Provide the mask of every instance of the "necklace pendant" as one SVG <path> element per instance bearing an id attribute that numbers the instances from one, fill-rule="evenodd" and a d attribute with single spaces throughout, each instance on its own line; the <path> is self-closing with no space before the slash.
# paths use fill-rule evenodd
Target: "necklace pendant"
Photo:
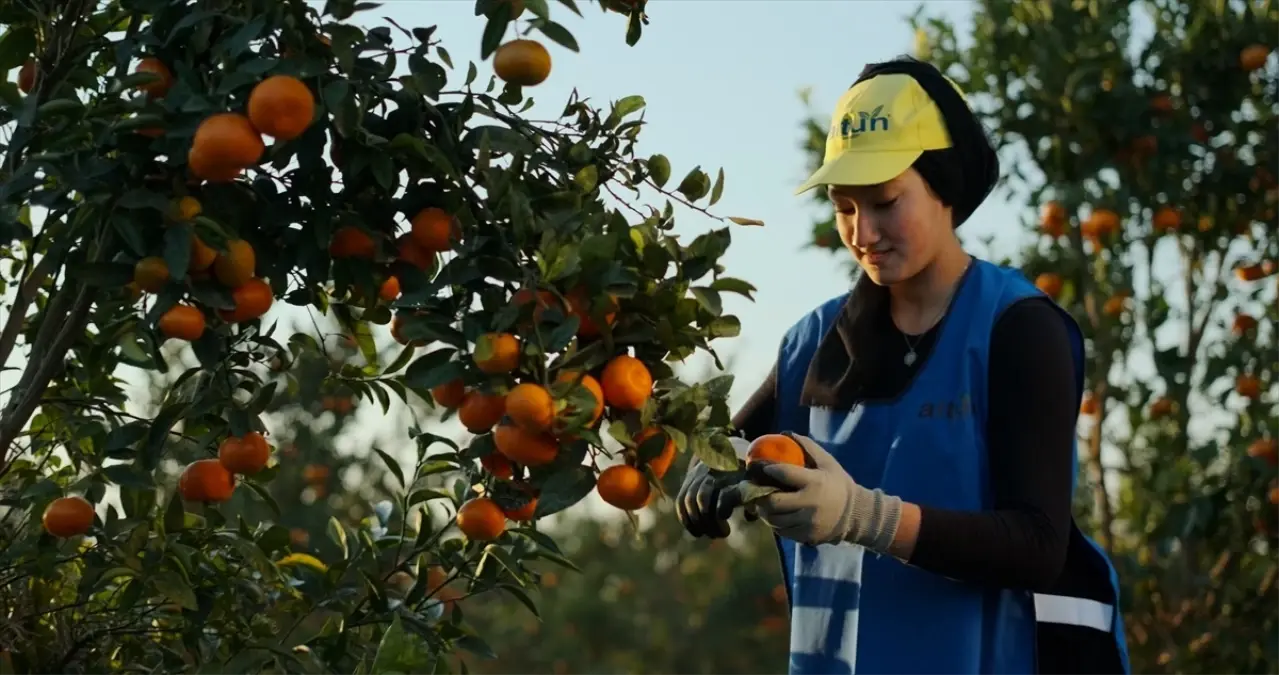
<path id="1" fill-rule="evenodd" d="M 906 366 L 912 366 L 915 362 L 917 358 L 916 352 L 912 350 L 907 352 L 904 357 L 903 361 Z"/>

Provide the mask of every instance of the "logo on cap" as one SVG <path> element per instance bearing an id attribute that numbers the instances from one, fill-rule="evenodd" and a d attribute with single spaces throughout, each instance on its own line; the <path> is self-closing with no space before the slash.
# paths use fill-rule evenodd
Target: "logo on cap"
<path id="1" fill-rule="evenodd" d="M 852 138 L 864 133 L 878 131 L 888 131 L 890 127 L 888 116 L 881 116 L 882 105 L 869 112 L 861 111 L 856 113 L 856 119 L 851 113 L 844 116 L 840 123 L 840 135 L 844 138 Z"/>

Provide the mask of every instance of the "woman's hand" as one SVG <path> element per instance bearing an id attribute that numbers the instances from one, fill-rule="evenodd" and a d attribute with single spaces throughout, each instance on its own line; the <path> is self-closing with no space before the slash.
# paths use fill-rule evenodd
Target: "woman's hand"
<path id="1" fill-rule="evenodd" d="M 720 486 L 705 463 L 692 459 L 676 499 L 676 509 L 677 517 L 688 533 L 695 537 L 725 538 L 732 532 L 728 521 L 739 502 L 730 499 L 733 495 L 732 486 Z M 749 445 L 744 439 L 730 438 L 740 455 L 744 455 L 744 448 Z M 756 520 L 755 510 L 747 508 L 745 516 L 748 521 Z"/>
<path id="2" fill-rule="evenodd" d="M 747 472 L 749 479 L 758 484 L 766 481 L 779 485 L 782 490 L 763 497 L 756 502 L 760 519 L 769 524 L 782 536 L 804 544 L 815 545 L 848 541 L 881 552 L 888 551 L 896 532 L 902 506 L 901 500 L 858 485 L 833 456 L 812 439 L 796 434 L 787 434 L 800 443 L 812 461 L 814 468 L 775 463 L 752 463 Z M 732 502 L 731 496 L 721 501 Z"/>

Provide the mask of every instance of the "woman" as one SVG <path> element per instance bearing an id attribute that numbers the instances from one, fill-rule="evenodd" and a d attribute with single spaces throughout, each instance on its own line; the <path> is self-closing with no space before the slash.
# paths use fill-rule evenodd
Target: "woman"
<path id="1" fill-rule="evenodd" d="M 751 505 L 778 536 L 792 617 L 791 673 L 1128 673 L 1115 574 L 1106 556 L 1076 528 L 1070 512 L 1076 465 L 1075 426 L 1082 392 L 1083 340 L 1073 320 L 1016 272 L 968 256 L 954 232 L 991 192 L 998 176 L 998 158 L 961 92 L 932 66 L 907 58 L 868 67 L 839 103 L 832 119 L 823 165 L 799 191 L 824 186 L 835 206 L 839 235 L 864 272 L 851 292 L 831 300 L 800 320 L 784 338 L 773 373 L 734 420 L 745 440 L 776 431 L 793 435 L 813 460 L 809 468 L 773 464 L 751 472 L 785 488 Z M 742 500 L 735 486 L 724 487 L 698 462 L 686 476 L 677 501 L 678 516 L 693 536 L 727 537 L 727 519 Z"/>

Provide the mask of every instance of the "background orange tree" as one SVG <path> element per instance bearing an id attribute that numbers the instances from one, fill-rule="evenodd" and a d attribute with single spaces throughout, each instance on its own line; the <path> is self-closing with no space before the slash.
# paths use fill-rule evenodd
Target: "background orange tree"
<path id="1" fill-rule="evenodd" d="M 489 655 L 492 649 L 468 623 L 459 597 L 501 591 L 534 611 L 532 561 L 567 562 L 536 520 L 568 509 L 594 490 L 604 464 L 614 478 L 600 496 L 631 511 L 652 500 L 675 450 L 729 467 L 727 375 L 690 385 L 668 366 L 739 332 L 738 320 L 722 312 L 721 293 L 753 291 L 717 263 L 732 239 L 726 226 L 682 242 L 672 235 L 674 200 L 703 210 L 721 197 L 724 182 L 695 168 L 676 184 L 665 156 L 635 157 L 644 99 L 626 96 L 602 111 L 574 96 L 552 122 L 530 122 L 524 88 L 546 79 L 552 66 L 538 36 L 577 50 L 561 19 L 579 8 L 570 0 L 551 8 L 545 0 L 478 0 L 475 12 L 486 24 L 480 49 L 506 83 L 457 67 L 431 27 L 358 27 L 350 19 L 373 3 L 197 2 L 136 1 L 13 3 L 0 8 L 0 67 L 17 77 L 0 85 L 0 122 L 7 132 L 0 169 L 0 236 L 9 304 L 0 333 L 0 361 L 21 368 L 0 416 L 0 667 L 20 671 L 192 670 L 365 672 L 449 670 L 458 649 Z M 365 503 L 326 524 L 329 543 L 319 544 L 302 514 L 282 512 L 281 493 L 322 500 L 338 474 L 295 428 L 272 427 L 268 413 L 328 390 L 340 417 L 353 399 L 383 408 L 440 404 L 475 434 L 464 444 L 414 425 L 409 458 L 379 451 L 381 487 L 351 497 Z M 327 336 L 283 331 L 276 314 L 334 321 L 356 358 L 335 358 Z M 140 406 L 128 381 L 147 371 L 167 375 L 162 400 Z M 605 4 L 629 15 L 625 39 L 634 45 L 645 21 L 643 1 Z M 642 189 L 668 198 L 664 208 L 634 206 Z M 381 352 L 377 338 L 388 330 L 405 347 Z M 519 384 L 524 393 L 508 412 L 505 397 Z M 506 39 L 517 25 L 524 41 Z"/>
<path id="2" fill-rule="evenodd" d="M 1279 667 L 1279 624 L 1276 617 L 1277 437 L 1279 433 L 1279 309 L 1274 272 L 1279 254 L 1276 214 L 1279 161 L 1279 69 L 1271 52 L 1279 31 L 1279 9 L 1273 1 L 1212 3 L 1166 0 L 1144 3 L 979 1 L 970 35 L 922 13 L 915 18 L 918 55 L 938 65 L 973 97 L 1005 158 L 1006 187 L 1026 205 L 1021 231 L 1027 243 L 1015 261 L 1034 282 L 1077 317 L 1088 345 L 1087 394 L 1081 412 L 1081 514 L 1118 564 L 1134 672 L 1272 672 Z M 805 148 L 813 162 L 819 161 L 825 126 L 817 117 L 806 122 Z M 814 223 L 813 245 L 839 249 L 831 220 Z"/>

